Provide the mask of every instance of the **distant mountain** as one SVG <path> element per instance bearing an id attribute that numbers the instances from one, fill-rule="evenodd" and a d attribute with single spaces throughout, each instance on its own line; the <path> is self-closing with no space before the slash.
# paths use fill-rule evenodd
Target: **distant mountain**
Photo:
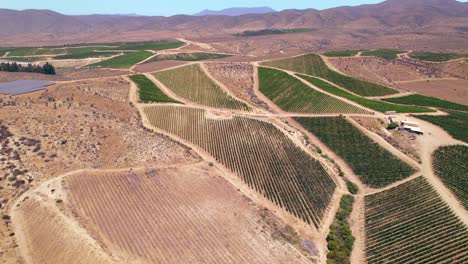
<path id="1" fill-rule="evenodd" d="M 249 14 L 263 14 L 276 12 L 277 11 L 269 7 L 254 7 L 252 8 L 231 8 L 225 9 L 218 11 L 209 10 L 205 10 L 196 14 L 193 15 L 195 16 L 239 16 Z"/>
<path id="2" fill-rule="evenodd" d="M 308 9 L 304 10 L 286 10 L 279 12 L 274 12 L 270 9 L 262 9 L 270 13 L 260 14 L 250 14 L 238 16 L 229 16 L 259 10 L 243 9 L 241 13 L 237 10 L 220 11 L 215 14 L 225 14 L 221 16 L 196 16 L 180 15 L 169 17 L 153 16 L 91 15 L 70 16 L 61 14 L 48 10 L 25 10 L 21 11 L 4 9 L 0 9 L 0 46 L 11 45 L 11 43 L 21 43 L 26 46 L 38 41 L 45 42 L 72 42 L 83 41 L 87 42 L 106 41 L 110 39 L 121 39 L 123 35 L 141 39 L 188 38 L 196 38 L 212 36 L 224 36 L 248 30 L 305 28 L 314 29 L 317 35 L 324 39 L 331 39 L 330 32 L 341 32 L 334 37 L 346 33 L 355 38 L 377 36 L 386 36 L 390 38 L 397 35 L 416 34 L 415 36 L 442 34 L 449 36 L 458 36 L 462 39 L 467 34 L 466 29 L 468 22 L 468 2 L 459 2 L 455 0 L 390 0 L 377 4 L 372 4 L 350 7 L 339 7 L 323 10 Z"/>

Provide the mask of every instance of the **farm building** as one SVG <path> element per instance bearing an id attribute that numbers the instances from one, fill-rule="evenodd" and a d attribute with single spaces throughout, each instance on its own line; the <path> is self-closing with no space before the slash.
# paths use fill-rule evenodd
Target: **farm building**
<path id="1" fill-rule="evenodd" d="M 417 134 L 422 134 L 424 133 L 419 126 L 420 125 L 416 122 L 414 122 L 407 120 L 405 120 L 401 122 L 401 125 L 403 128 L 404 129 Z"/>

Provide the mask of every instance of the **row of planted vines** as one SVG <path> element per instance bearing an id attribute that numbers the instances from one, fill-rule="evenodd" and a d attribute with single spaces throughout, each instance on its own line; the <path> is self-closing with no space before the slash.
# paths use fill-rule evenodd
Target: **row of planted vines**
<path id="1" fill-rule="evenodd" d="M 377 84 L 347 76 L 332 70 L 328 67 L 320 56 L 316 54 L 310 54 L 306 55 L 261 63 L 263 65 L 282 69 L 323 78 L 344 88 L 356 94 L 363 96 L 380 96 L 398 93 L 397 90 Z"/>
<path id="2" fill-rule="evenodd" d="M 368 263 L 464 263 L 468 262 L 468 229 L 442 200 L 434 189 L 427 182 L 422 176 L 388 190 L 365 197 L 366 252 Z"/>
<path id="3" fill-rule="evenodd" d="M 447 146 L 437 149 L 433 154 L 433 165 L 435 174 L 440 177 L 443 182 L 455 195 L 461 202 L 463 204 L 464 208 L 468 210 L 468 147 L 463 145 L 456 145 L 454 146 Z"/>
<path id="4" fill-rule="evenodd" d="M 382 112 L 391 111 L 396 111 L 402 113 L 414 113 L 435 112 L 434 110 L 424 107 L 409 105 L 403 105 L 385 102 L 384 101 L 376 100 L 371 99 L 355 95 L 333 85 L 320 79 L 308 76 L 302 75 L 296 75 L 299 77 L 322 90 L 347 99 L 355 102 L 365 107 L 378 111 Z"/>
<path id="5" fill-rule="evenodd" d="M 260 91 L 281 108 L 286 111 L 292 112 L 311 113 L 347 113 L 370 114 L 370 112 L 358 107 L 345 102 L 307 86 L 307 85 L 295 77 L 290 75 L 285 72 L 273 69 L 262 67 L 258 69 L 259 75 Z"/>
<path id="6" fill-rule="evenodd" d="M 399 180 L 406 178 L 415 173 L 414 169 L 380 146 L 356 128 L 343 117 L 314 117 L 312 118 L 295 118 L 309 131 L 315 135 L 333 151 L 339 156 L 343 158 L 351 168 L 361 179 L 366 184 L 372 187 L 383 187 Z"/>
<path id="7" fill-rule="evenodd" d="M 200 65 L 195 64 L 171 70 L 156 73 L 155 76 L 160 81 L 169 89 L 177 95 L 183 98 L 202 105 L 217 108 L 223 108 L 241 110 L 246 110 L 250 109 L 247 105 L 231 96 L 224 91 L 212 80 L 204 72 Z"/>
<path id="8" fill-rule="evenodd" d="M 249 186 L 292 214 L 308 223 L 319 227 L 335 190 L 336 185 L 319 162 L 297 146 L 282 132 L 271 123 L 243 117 L 236 116 L 232 118 L 208 118 L 205 111 L 186 107 L 166 106 L 154 106 L 144 108 L 145 114 L 153 125 L 192 143 L 204 149 L 217 160 L 239 176 Z"/>

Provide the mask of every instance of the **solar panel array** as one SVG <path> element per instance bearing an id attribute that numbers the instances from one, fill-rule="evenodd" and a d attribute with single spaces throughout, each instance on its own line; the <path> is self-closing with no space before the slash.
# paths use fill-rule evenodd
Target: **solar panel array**
<path id="1" fill-rule="evenodd" d="M 8 82 L 4 83 L 0 83 L 0 94 L 6 94 L 15 95 L 28 93 L 44 89 L 49 86 L 55 84 L 52 82 L 33 80 L 19 80 L 17 81 Z"/>

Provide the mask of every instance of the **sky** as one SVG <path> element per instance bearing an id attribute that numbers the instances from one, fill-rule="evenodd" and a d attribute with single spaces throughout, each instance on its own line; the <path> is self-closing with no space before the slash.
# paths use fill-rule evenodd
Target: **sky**
<path id="1" fill-rule="evenodd" d="M 378 3 L 384 0 L 330 0 L 326 1 L 320 0 L 231 0 L 227 1 L 211 0 L 12 0 L 0 0 L 0 8 L 14 9 L 18 10 L 29 9 L 50 9 L 65 14 L 77 15 L 82 14 L 128 14 L 151 15 L 161 15 L 168 16 L 178 14 L 193 14 L 205 9 L 218 10 L 231 7 L 256 7 L 267 6 L 276 10 L 293 9 L 305 9 L 309 8 L 322 9 L 346 5 L 354 5 Z"/>

